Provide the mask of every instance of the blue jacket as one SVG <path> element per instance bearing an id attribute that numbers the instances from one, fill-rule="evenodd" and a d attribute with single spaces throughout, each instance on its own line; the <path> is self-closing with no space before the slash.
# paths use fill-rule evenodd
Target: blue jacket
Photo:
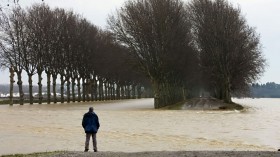
<path id="1" fill-rule="evenodd" d="M 82 125 L 85 131 L 85 133 L 97 133 L 98 130 L 100 126 L 98 116 L 93 112 L 88 112 L 84 114 L 82 122 Z"/>

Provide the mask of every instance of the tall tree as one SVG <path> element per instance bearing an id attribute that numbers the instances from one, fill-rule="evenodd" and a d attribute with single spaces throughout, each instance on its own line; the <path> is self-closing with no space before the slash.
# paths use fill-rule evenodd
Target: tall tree
<path id="1" fill-rule="evenodd" d="M 61 46 L 57 55 L 59 56 L 59 65 L 58 69 L 60 77 L 60 87 L 61 103 L 64 103 L 65 82 L 67 81 L 67 67 L 69 63 L 69 51 L 67 51 L 69 47 L 69 38 L 68 34 L 70 33 L 68 27 L 69 29 L 68 25 L 69 15 L 70 17 L 72 13 L 69 14 L 67 11 L 63 11 L 65 12 L 64 16 L 60 19 L 62 24 L 62 26 L 60 29 L 62 33 L 62 39 L 63 40 L 59 41 L 61 45 L 59 46 Z"/>
<path id="2" fill-rule="evenodd" d="M 51 18 L 50 18 L 49 22 L 51 26 L 49 28 L 48 36 L 49 40 L 48 44 L 48 48 L 44 57 L 45 62 L 44 66 L 45 72 L 47 75 L 47 86 L 49 92 L 50 90 L 50 79 L 52 76 L 52 84 L 53 102 L 57 104 L 57 92 L 56 88 L 57 82 L 57 78 L 62 65 L 64 64 L 63 57 L 62 49 L 63 45 L 63 35 L 62 30 L 64 26 L 65 18 L 66 14 L 64 9 L 55 8 L 52 12 Z M 50 100 L 50 94 L 48 91 L 48 100 Z"/>
<path id="3" fill-rule="evenodd" d="M 78 68 L 80 78 L 82 79 L 83 89 L 83 100 L 85 100 L 86 91 L 85 88 L 85 79 L 92 79 L 92 84 L 94 81 L 95 85 L 97 83 L 96 78 L 97 77 L 96 68 L 94 62 L 98 59 L 96 55 L 99 50 L 100 44 L 103 44 L 100 42 L 100 29 L 84 20 L 82 20 L 80 29 L 84 29 L 83 30 L 81 35 L 84 37 L 79 39 L 82 39 L 81 44 L 81 54 L 83 54 L 81 60 L 83 62 L 81 66 L 79 66 L 79 70 Z M 97 92 L 95 98 L 96 100 L 97 98 Z M 97 86 L 94 87 L 97 88 Z"/>
<path id="4" fill-rule="evenodd" d="M 138 62 L 139 67 L 150 80 L 152 82 L 154 93 L 154 107 L 158 108 L 176 103 L 184 98 L 181 91 L 182 85 L 182 78 L 177 78 L 178 73 L 177 69 L 171 68 L 177 61 L 168 57 L 173 56 L 176 58 L 181 56 L 182 59 L 188 60 L 190 58 L 185 58 L 185 53 L 193 52 L 190 46 L 190 26 L 182 0 L 133 0 L 125 3 L 123 7 L 118 10 L 117 14 L 110 17 L 108 21 L 111 30 L 115 35 L 118 42 L 123 45 L 129 48 L 130 52 Z"/>
<path id="5" fill-rule="evenodd" d="M 27 9 L 28 13 L 27 18 L 27 26 L 29 31 L 27 32 L 29 37 L 29 38 L 33 39 L 30 42 L 30 51 L 32 54 L 34 59 L 35 59 L 34 63 L 33 63 L 36 69 L 38 76 L 38 83 L 39 91 L 38 89 L 39 100 L 39 104 L 43 103 L 42 102 L 42 74 L 44 70 L 44 66 L 48 60 L 44 58 L 47 57 L 48 59 L 49 49 L 49 45 L 51 45 L 50 38 L 50 34 L 52 30 L 52 13 L 50 9 L 47 5 L 43 4 L 36 4 L 31 6 L 31 7 Z"/>
<path id="6" fill-rule="evenodd" d="M 236 8 L 226 0 L 192 0 L 188 6 L 190 13 L 190 19 L 192 23 L 192 30 L 195 43 L 200 55 L 200 59 L 203 76 L 207 81 L 205 83 L 214 96 L 226 102 L 231 102 L 231 92 L 237 92 L 244 89 L 249 84 L 256 80 L 260 74 L 264 71 L 265 60 L 262 55 L 260 42 L 259 40 L 259 36 L 252 27 L 249 27 L 239 8 Z"/>
<path id="7" fill-rule="evenodd" d="M 8 15 L 4 14 L 1 14 L 1 32 L 3 33 L 0 37 L 0 44 L 2 55 L 1 55 L 3 60 L 5 60 L 6 64 L 10 66 L 14 71 L 17 75 L 18 81 L 17 83 L 19 88 L 20 98 L 20 105 L 24 105 L 24 95 L 22 85 L 22 75 L 24 58 L 24 54 L 27 50 L 27 39 L 25 33 L 26 29 L 24 20 L 26 15 L 25 16 L 25 11 L 19 7 L 14 7 Z"/>
<path id="8" fill-rule="evenodd" d="M 33 104 L 33 98 L 34 100 L 33 93 L 33 84 L 32 77 L 37 73 L 36 68 L 38 63 L 37 59 L 37 51 L 32 51 L 35 50 L 31 48 L 31 45 L 34 45 L 34 41 L 36 46 L 37 42 L 36 44 L 36 39 L 32 38 L 34 37 L 33 35 L 34 31 L 32 31 L 30 26 L 33 25 L 28 22 L 30 22 L 28 18 L 28 16 L 25 10 L 23 10 L 24 14 L 23 15 L 22 21 L 23 25 L 23 30 L 21 33 L 21 38 L 22 42 L 20 46 L 22 50 L 22 56 L 23 58 L 22 63 L 22 67 L 25 71 L 27 73 L 29 86 L 29 103 L 32 104 Z M 32 42 L 33 40 L 33 44 Z"/>

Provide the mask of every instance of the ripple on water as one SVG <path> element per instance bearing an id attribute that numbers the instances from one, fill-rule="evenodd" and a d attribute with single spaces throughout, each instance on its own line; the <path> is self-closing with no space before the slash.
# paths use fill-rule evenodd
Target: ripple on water
<path id="1" fill-rule="evenodd" d="M 39 105 L 30 105 L 7 107 L 0 106 L 0 152 L 4 154 L 17 153 L 27 153 L 36 151 L 57 150 L 82 150 L 85 136 L 81 124 L 83 114 L 87 111 L 89 106 L 94 106 L 95 110 L 99 117 L 101 125 L 98 135 L 98 142 L 100 151 L 117 151 L 121 150 L 125 152 L 142 151 L 153 151 L 168 150 L 172 151 L 183 150 L 273 150 L 280 145 L 279 129 L 280 123 L 279 105 L 277 106 L 273 101 L 271 106 L 267 105 L 275 99 L 270 100 L 264 105 L 256 99 L 248 100 L 237 100 L 248 106 L 244 111 L 208 111 L 152 110 L 153 104 L 152 99 L 117 101 L 108 103 L 100 102 L 75 104 Z"/>

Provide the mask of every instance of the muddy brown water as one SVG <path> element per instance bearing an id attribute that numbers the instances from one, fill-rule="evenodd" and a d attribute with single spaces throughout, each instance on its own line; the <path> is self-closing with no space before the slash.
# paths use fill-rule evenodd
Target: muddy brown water
<path id="1" fill-rule="evenodd" d="M 97 138 L 99 151 L 115 151 L 128 152 L 151 151 L 170 151 L 193 150 L 255 150 L 274 151 L 280 148 L 280 99 L 234 99 L 234 102 L 244 105 L 246 107 L 245 111 L 226 111 L 186 110 L 153 110 L 153 99 L 142 99 L 138 100 L 129 100 L 102 102 L 72 103 L 68 104 L 18 105 L 11 106 L 7 105 L 0 105 L 0 155 L 7 154 L 41 152 L 58 150 L 83 151 L 85 136 L 81 124 L 82 116 L 88 109 L 88 107 L 93 106 L 100 119 L 101 126 Z"/>

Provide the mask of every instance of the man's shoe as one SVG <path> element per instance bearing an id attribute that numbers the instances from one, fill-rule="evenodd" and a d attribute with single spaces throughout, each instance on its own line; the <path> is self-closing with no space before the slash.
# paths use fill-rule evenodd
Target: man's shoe
<path id="1" fill-rule="evenodd" d="M 89 149 L 85 149 L 84 152 L 88 152 Z"/>
<path id="2" fill-rule="evenodd" d="M 94 152 L 97 152 L 97 149 L 94 149 Z"/>

